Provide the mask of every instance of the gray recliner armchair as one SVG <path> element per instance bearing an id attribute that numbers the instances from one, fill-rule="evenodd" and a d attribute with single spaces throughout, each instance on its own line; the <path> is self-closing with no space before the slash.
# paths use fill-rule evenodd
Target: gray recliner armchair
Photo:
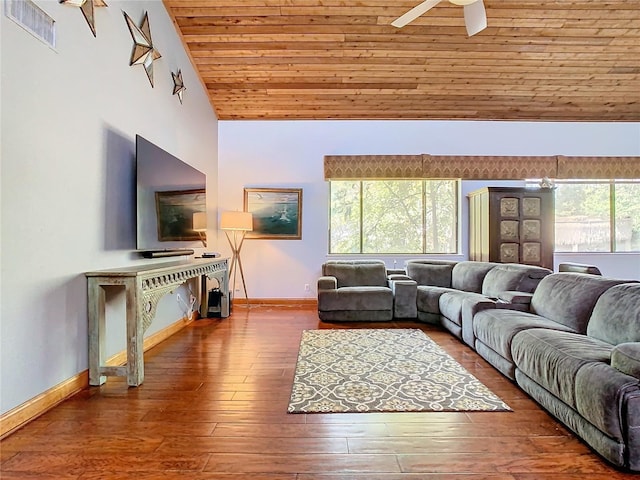
<path id="1" fill-rule="evenodd" d="M 322 266 L 322 275 L 317 281 L 318 303 L 318 313 L 321 320 L 326 321 L 387 321 L 392 320 L 394 303 L 393 292 L 389 284 L 385 263 L 381 260 L 334 260 L 325 262 Z"/>

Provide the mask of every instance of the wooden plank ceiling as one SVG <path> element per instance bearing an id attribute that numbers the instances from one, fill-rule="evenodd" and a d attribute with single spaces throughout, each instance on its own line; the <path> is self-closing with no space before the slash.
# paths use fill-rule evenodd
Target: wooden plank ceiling
<path id="1" fill-rule="evenodd" d="M 389 23 L 421 0 L 165 0 L 220 119 L 454 119 L 570 121 L 640 121 L 640 0 L 485 0 L 489 28 L 470 38 L 466 35 L 462 8 L 444 1 L 405 28 L 397 29 Z"/>

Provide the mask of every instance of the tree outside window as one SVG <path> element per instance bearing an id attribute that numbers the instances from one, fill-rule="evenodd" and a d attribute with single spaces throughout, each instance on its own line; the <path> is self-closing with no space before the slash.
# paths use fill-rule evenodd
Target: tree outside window
<path id="1" fill-rule="evenodd" d="M 330 253 L 346 254 L 353 253 L 378 254 L 435 253 L 456 253 L 458 242 L 458 182 L 454 180 L 374 180 L 370 181 L 330 181 Z"/>

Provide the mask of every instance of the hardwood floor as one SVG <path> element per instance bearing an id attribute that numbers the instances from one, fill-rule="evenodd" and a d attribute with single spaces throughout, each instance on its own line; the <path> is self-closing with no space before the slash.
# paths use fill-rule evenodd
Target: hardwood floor
<path id="1" fill-rule="evenodd" d="M 413 322 L 362 324 L 326 324 L 319 321 L 314 308 L 266 307 L 236 308 L 229 319 L 199 319 L 145 354 L 146 379 L 139 388 L 128 388 L 124 379 L 111 378 L 101 387 L 90 387 L 0 442 L 1 479 L 139 480 L 162 479 L 202 480 L 240 479 L 267 480 L 399 480 L 403 479 L 454 480 L 613 480 L 640 476 L 622 473 L 611 467 L 515 386 L 460 342 L 435 327 Z M 472 373 L 510 405 L 514 412 L 434 413 L 286 414 L 300 336 L 304 328 L 421 328 Z"/>

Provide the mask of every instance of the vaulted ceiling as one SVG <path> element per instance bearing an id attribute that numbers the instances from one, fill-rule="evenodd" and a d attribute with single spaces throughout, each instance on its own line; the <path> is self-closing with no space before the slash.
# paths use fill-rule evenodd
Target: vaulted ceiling
<path id="1" fill-rule="evenodd" d="M 640 0 L 484 0 L 489 27 L 471 38 L 466 35 L 462 8 L 445 0 L 412 23 L 399 30 L 389 24 L 421 0 L 164 0 L 220 119 L 455 119 L 573 121 L 640 121 Z"/>

